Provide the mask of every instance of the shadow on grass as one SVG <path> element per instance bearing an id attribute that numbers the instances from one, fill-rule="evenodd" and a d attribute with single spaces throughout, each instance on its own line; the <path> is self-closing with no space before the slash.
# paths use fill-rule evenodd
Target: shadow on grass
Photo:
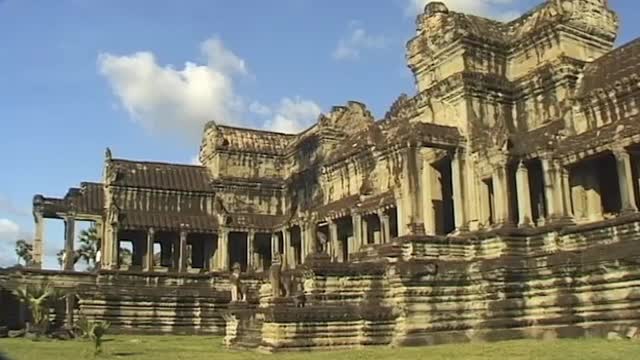
<path id="1" fill-rule="evenodd" d="M 144 353 L 136 352 L 115 352 L 117 353 L 112 353 L 113 356 L 120 357 L 127 357 L 132 356 L 141 355 Z"/>

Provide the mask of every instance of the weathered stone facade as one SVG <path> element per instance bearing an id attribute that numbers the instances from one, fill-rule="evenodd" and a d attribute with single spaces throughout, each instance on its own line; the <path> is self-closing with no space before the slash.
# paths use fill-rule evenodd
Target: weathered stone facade
<path id="1" fill-rule="evenodd" d="M 163 288 L 157 278 L 196 279 L 222 292 L 202 298 L 221 299 L 215 316 L 226 318 L 227 344 L 260 347 L 266 350 L 351 347 L 372 344 L 424 344 L 475 339 L 596 335 L 638 324 L 640 299 L 640 215 L 640 130 L 638 126 L 640 86 L 640 42 L 635 41 L 614 50 L 619 21 L 605 0 L 549 0 L 509 24 L 449 11 L 444 4 L 432 1 L 418 17 L 416 36 L 407 43 L 407 61 L 415 76 L 418 92 L 415 96 L 400 95 L 384 118 L 376 120 L 363 104 L 352 101 L 320 116 L 316 124 L 300 134 L 290 135 L 209 123 L 205 128 L 200 153 L 201 167 L 114 159 L 107 150 L 103 183 L 70 190 L 65 199 L 34 197 L 36 228 L 35 258 L 42 260 L 43 218 L 54 217 L 66 220 L 68 253 L 73 250 L 74 219 L 97 221 L 102 237 L 102 273 L 94 276 L 91 300 L 81 300 L 80 312 L 97 317 L 110 306 L 101 297 L 99 277 L 111 274 L 116 290 L 118 276 L 144 280 Z M 236 262 L 252 281 L 248 305 L 226 307 L 230 286 L 226 276 Z M 130 268 L 118 262 L 118 250 L 122 241 L 132 242 L 133 258 Z M 274 290 L 275 283 L 288 288 Z"/>

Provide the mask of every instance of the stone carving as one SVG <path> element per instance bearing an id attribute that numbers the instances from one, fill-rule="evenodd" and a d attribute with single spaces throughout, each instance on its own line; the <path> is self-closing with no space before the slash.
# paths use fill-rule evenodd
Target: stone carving
<path id="1" fill-rule="evenodd" d="M 273 254 L 272 264 L 269 273 L 269 281 L 271 285 L 272 297 L 277 298 L 283 296 L 283 289 L 281 273 L 282 273 L 282 266 L 281 255 L 277 252 Z M 287 296 L 286 290 L 284 295 Z"/>
<path id="2" fill-rule="evenodd" d="M 317 243 L 317 252 L 321 254 L 327 254 L 328 252 L 328 239 L 326 234 L 322 232 L 318 232 L 316 233 Z"/>
<path id="3" fill-rule="evenodd" d="M 606 334 L 611 329 L 622 331 L 636 320 L 640 295 L 629 280 L 640 277 L 638 174 L 640 140 L 640 41 L 613 50 L 618 22 L 604 0 L 549 0 L 509 24 L 451 11 L 441 2 L 430 2 L 418 19 L 416 36 L 407 43 L 407 61 L 415 77 L 418 92 L 400 95 L 380 122 L 362 103 L 351 101 L 319 116 L 316 124 L 295 135 L 208 123 L 199 152 L 204 166 L 118 160 L 106 149 L 104 183 L 70 190 L 63 199 L 34 197 L 35 221 L 74 214 L 83 219 L 97 219 L 103 235 L 102 256 L 109 269 L 90 276 L 68 274 L 55 280 L 87 292 L 78 305 L 82 314 L 113 314 L 115 325 L 123 329 L 163 323 L 162 331 L 197 331 L 228 336 L 228 344 L 273 350 L 415 344 L 508 337 Z M 117 254 L 119 235 L 135 242 L 133 258 L 146 266 L 120 274 Z M 157 241 L 163 245 L 161 266 L 145 255 Z M 201 275 L 186 275 L 197 268 Z"/>
<path id="4" fill-rule="evenodd" d="M 242 283 L 240 275 L 241 275 L 241 265 L 238 263 L 234 263 L 232 267 L 232 271 L 229 276 L 229 280 L 231 284 L 231 302 L 247 302 L 247 289 L 246 285 Z"/>

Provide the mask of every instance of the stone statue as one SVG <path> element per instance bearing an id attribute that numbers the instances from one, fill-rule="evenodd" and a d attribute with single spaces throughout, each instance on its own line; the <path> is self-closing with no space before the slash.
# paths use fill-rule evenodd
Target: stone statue
<path id="1" fill-rule="evenodd" d="M 108 223 L 112 225 L 118 224 L 119 220 L 119 209 L 116 204 L 112 201 L 109 210 Z"/>
<path id="2" fill-rule="evenodd" d="M 321 232 L 317 232 L 317 253 L 319 253 L 326 254 L 328 249 L 327 247 L 328 241 L 326 234 L 325 234 Z"/>
<path id="3" fill-rule="evenodd" d="M 282 296 L 282 291 L 281 276 L 282 268 L 281 255 L 277 252 L 273 255 L 272 264 L 270 268 L 269 277 L 271 288 L 273 298 L 278 298 Z"/>
<path id="4" fill-rule="evenodd" d="M 231 291 L 231 302 L 247 302 L 246 292 L 247 294 L 247 289 L 246 285 L 242 284 L 240 277 L 241 271 L 241 265 L 237 262 L 232 265 L 232 271 L 230 277 L 230 282 L 232 286 Z"/>
<path id="5" fill-rule="evenodd" d="M 109 161 L 112 160 L 112 153 L 110 148 L 108 146 L 105 151 L 105 160 Z"/>

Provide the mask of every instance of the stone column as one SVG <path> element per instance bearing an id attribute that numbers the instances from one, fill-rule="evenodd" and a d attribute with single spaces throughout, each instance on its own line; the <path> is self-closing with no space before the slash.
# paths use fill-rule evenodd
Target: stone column
<path id="1" fill-rule="evenodd" d="M 338 224 L 333 220 L 329 220 L 329 236 L 330 250 L 329 254 L 333 261 L 337 261 L 338 257 L 339 248 L 338 229 Z"/>
<path id="2" fill-rule="evenodd" d="M 277 232 L 273 232 L 271 236 L 271 254 L 272 264 L 274 260 L 276 255 L 279 251 L 279 238 Z"/>
<path id="3" fill-rule="evenodd" d="M 383 244 L 392 242 L 391 241 L 390 226 L 390 216 L 383 212 L 379 212 L 378 215 L 380 220 L 381 228 L 381 241 Z M 429 234 L 432 231 L 428 231 Z M 428 230 L 432 230 L 434 229 L 430 229 Z"/>
<path id="4" fill-rule="evenodd" d="M 64 270 L 70 271 L 74 269 L 74 250 L 75 228 L 75 220 L 73 216 L 67 216 L 64 218 L 65 230 L 65 248 L 64 246 L 65 255 Z"/>
<path id="5" fill-rule="evenodd" d="M 635 200 L 634 188 L 630 154 L 623 149 L 617 149 L 613 152 L 615 157 L 619 182 L 621 206 L 621 210 L 623 213 L 628 212 L 636 212 L 638 209 Z"/>
<path id="6" fill-rule="evenodd" d="M 422 169 L 421 174 L 421 189 L 422 197 L 423 219 L 425 234 L 431 235 L 435 235 L 435 213 L 433 205 L 433 186 L 432 182 L 434 177 L 434 170 L 431 164 L 434 155 L 427 157 L 423 155 Z M 381 223 L 381 238 L 383 243 L 389 242 L 389 238 L 384 236 L 384 227 L 382 224 L 382 213 L 380 211 L 379 216 Z"/>
<path id="7" fill-rule="evenodd" d="M 284 228 L 282 233 L 283 235 L 283 261 L 286 268 L 294 268 L 295 263 L 294 256 L 294 252 L 291 245 L 291 234 L 290 229 Z"/>
<path id="8" fill-rule="evenodd" d="M 306 254 L 304 259 L 303 260 L 310 254 L 318 252 L 317 251 L 317 225 L 314 221 L 306 226 L 306 231 L 307 233 L 305 237 L 307 245 L 306 248 Z"/>
<path id="9" fill-rule="evenodd" d="M 32 267 L 41 270 L 44 256 L 44 233 L 45 223 L 42 212 L 38 211 L 34 213 L 35 225 L 35 235 L 33 247 L 33 262 Z"/>
<path id="10" fill-rule="evenodd" d="M 110 263 L 111 269 L 118 269 L 120 264 L 119 263 L 119 229 L 117 223 L 113 223 L 108 225 L 109 231 L 109 236 L 110 254 L 111 260 L 110 258 Z"/>
<path id="11" fill-rule="evenodd" d="M 187 263 L 188 265 L 187 256 L 187 241 L 188 233 L 186 230 L 182 230 L 179 237 L 178 258 L 178 272 L 181 273 L 187 272 L 188 268 Z"/>
<path id="12" fill-rule="evenodd" d="M 229 231 L 226 229 L 221 229 L 218 235 L 218 244 L 216 254 L 217 263 L 216 264 L 216 269 L 220 271 L 225 271 L 229 270 L 228 249 L 229 235 Z"/>
<path id="13" fill-rule="evenodd" d="M 362 216 L 359 214 L 353 214 L 352 217 L 353 236 L 354 240 L 353 241 L 353 246 L 349 250 L 349 255 L 360 251 L 360 249 L 363 243 L 362 224 Z"/>
<path id="14" fill-rule="evenodd" d="M 405 213 L 404 206 L 403 201 L 402 203 L 401 197 L 397 196 L 396 197 L 395 203 L 396 201 L 397 219 L 396 219 L 398 226 L 398 236 L 402 236 L 407 235 L 407 227 L 408 223 L 404 213 Z M 354 235 L 355 233 L 355 227 L 354 229 Z"/>
<path id="15" fill-rule="evenodd" d="M 454 213 L 456 231 L 466 231 L 466 218 L 463 188 L 464 190 L 463 167 L 462 150 L 458 149 L 453 155 L 451 163 L 451 168 L 453 191 Z"/>
<path id="16" fill-rule="evenodd" d="M 532 211 L 530 194 L 530 190 L 528 170 L 526 166 L 523 162 L 520 162 L 516 171 L 516 185 L 519 219 L 518 226 L 532 226 Z"/>
<path id="17" fill-rule="evenodd" d="M 562 199 L 560 198 L 561 194 L 558 172 L 556 167 L 552 160 L 548 158 L 542 158 L 541 160 L 545 193 L 544 192 L 545 197 L 548 214 L 547 213 L 549 219 L 556 219 L 562 217 L 562 212 L 559 205 Z"/>
<path id="18" fill-rule="evenodd" d="M 599 179 L 597 177 L 593 169 L 589 169 L 585 173 L 585 181 L 586 203 L 586 213 L 589 220 L 594 221 L 602 220 L 603 216 L 602 201 L 601 199 Z"/>
<path id="19" fill-rule="evenodd" d="M 65 296 L 65 326 L 71 330 L 74 326 L 75 321 L 74 317 L 75 303 L 76 298 L 75 294 L 71 293 Z"/>
<path id="20" fill-rule="evenodd" d="M 247 233 L 247 271 L 247 272 L 255 270 L 254 255 L 254 249 L 255 231 L 251 230 Z"/>
<path id="21" fill-rule="evenodd" d="M 210 271 L 214 268 L 213 261 L 214 248 L 214 244 L 213 239 L 203 239 L 203 265 L 205 269 L 205 270 Z"/>
<path id="22" fill-rule="evenodd" d="M 154 269 L 154 254 L 153 252 L 154 248 L 154 244 L 155 232 L 154 228 L 149 228 L 147 231 L 146 248 L 145 257 L 145 261 L 144 270 L 151 273 Z"/>
<path id="23" fill-rule="evenodd" d="M 105 254 L 105 246 L 106 240 L 104 232 L 104 225 L 102 220 L 99 220 L 94 223 L 94 225 L 96 229 L 97 236 L 99 237 L 98 248 L 100 252 L 100 265 L 95 269 L 104 268 Z M 96 266 L 98 265 L 97 263 Z"/>
<path id="24" fill-rule="evenodd" d="M 371 241 L 373 239 L 369 239 L 369 220 L 368 222 L 367 216 L 361 216 L 361 227 L 362 231 L 361 240 L 361 247 L 367 246 Z M 412 224 L 416 224 L 413 221 Z"/>
<path id="25" fill-rule="evenodd" d="M 565 214 L 570 220 L 574 218 L 574 214 L 572 204 L 572 193 L 570 181 L 570 174 L 569 169 L 563 166 L 561 168 L 561 172 L 563 195 L 563 204 Z"/>
<path id="26" fill-rule="evenodd" d="M 506 164 L 500 164 L 494 168 L 493 177 L 493 183 L 496 206 L 495 212 L 496 216 L 495 222 L 499 225 L 504 225 L 509 223 L 510 219 L 509 192 L 507 181 L 507 171 Z"/>

